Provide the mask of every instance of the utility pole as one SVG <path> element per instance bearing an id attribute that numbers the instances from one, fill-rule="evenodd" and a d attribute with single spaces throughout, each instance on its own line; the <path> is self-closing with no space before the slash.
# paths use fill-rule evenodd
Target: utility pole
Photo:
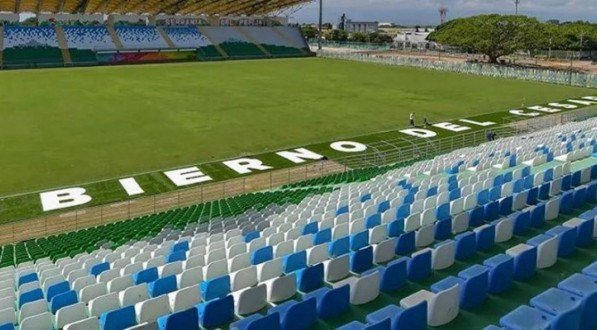
<path id="1" fill-rule="evenodd" d="M 514 0 L 515 4 L 515 15 L 518 16 L 519 8 L 520 0 Z"/>
<path id="2" fill-rule="evenodd" d="M 322 34 L 323 14 L 323 5 L 322 7 L 323 0 L 319 0 L 319 22 L 318 45 L 318 50 L 321 51 L 322 49 Z"/>

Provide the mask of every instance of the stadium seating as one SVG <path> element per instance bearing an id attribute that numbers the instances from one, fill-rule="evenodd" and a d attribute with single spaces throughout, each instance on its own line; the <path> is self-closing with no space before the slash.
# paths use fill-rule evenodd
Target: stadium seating
<path id="1" fill-rule="evenodd" d="M 200 33 L 196 26 L 180 27 L 175 26 L 171 27 L 164 27 L 164 30 L 177 48 L 197 48 L 199 52 L 198 55 L 200 59 L 221 59 L 222 56 L 206 37 Z"/>
<path id="2" fill-rule="evenodd" d="M 73 63 L 92 63 L 96 62 L 95 51 L 102 50 L 115 50 L 116 47 L 105 26 L 64 26 L 63 28 L 71 57 Z"/>
<path id="3" fill-rule="evenodd" d="M 216 43 L 224 50 L 226 54 L 232 58 L 261 58 L 266 56 L 266 54 L 260 50 L 257 46 L 235 27 L 210 27 L 206 26 L 199 29 L 211 38 L 212 42 Z"/>
<path id="4" fill-rule="evenodd" d="M 304 46 L 304 42 L 294 43 L 292 39 L 287 39 L 279 32 L 273 28 L 267 27 L 238 27 L 250 35 L 273 56 L 298 56 L 304 54 Z M 303 49 L 298 48 L 297 44 L 303 46 Z"/>
<path id="5" fill-rule="evenodd" d="M 213 328 L 233 325 L 239 328 L 304 328 L 342 316 L 353 305 L 367 312 L 363 322 L 346 322 L 345 329 L 378 326 L 418 329 L 449 324 L 463 311 L 475 310 L 488 303 L 488 295 L 501 295 L 516 283 L 532 282 L 539 269 L 548 269 L 594 243 L 597 193 L 597 140 L 596 120 L 588 120 L 456 151 L 405 167 L 395 168 L 362 182 L 283 189 L 243 196 L 48 238 L 3 247 L 0 274 L 0 321 L 27 329 L 87 326 L 104 329 L 120 329 L 138 325 L 156 328 L 196 327 Z M 530 328 L 577 329 L 596 326 L 592 310 L 596 295 L 597 262 L 533 298 L 501 318 L 500 325 L 507 328 Z M 412 293 L 399 290 L 406 284 L 425 288 Z M 575 161 L 558 161 L 556 157 L 570 157 Z M 438 280 L 426 286 L 432 275 Z"/>
<path id="6" fill-rule="evenodd" d="M 136 50 L 141 49 L 162 49 L 169 48 L 165 41 L 158 32 L 155 27 L 147 26 L 116 26 L 115 30 L 125 49 L 132 49 Z"/>
<path id="7" fill-rule="evenodd" d="M 56 33 L 54 27 L 45 26 L 39 27 L 5 26 L 4 29 L 3 55 L 3 65 L 10 67 L 49 66 L 63 65 L 63 58 L 58 43 Z"/>

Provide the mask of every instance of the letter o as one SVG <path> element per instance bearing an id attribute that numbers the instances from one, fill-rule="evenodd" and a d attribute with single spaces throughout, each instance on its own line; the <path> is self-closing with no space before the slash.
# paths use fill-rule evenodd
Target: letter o
<path id="1" fill-rule="evenodd" d="M 367 150 L 367 146 L 363 144 L 357 142 L 349 141 L 339 141 L 330 144 L 331 148 L 337 151 L 351 153 L 362 152 L 366 150 Z"/>

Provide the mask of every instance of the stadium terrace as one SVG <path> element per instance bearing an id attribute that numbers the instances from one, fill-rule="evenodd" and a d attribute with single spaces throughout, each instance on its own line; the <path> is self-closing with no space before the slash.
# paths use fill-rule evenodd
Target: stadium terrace
<path id="1" fill-rule="evenodd" d="M 418 127 L 399 130 L 403 135 L 424 139 L 437 137 L 438 132 L 445 131 L 452 133 L 458 133 L 481 128 L 486 128 L 496 125 L 496 122 L 475 120 L 475 117 L 448 122 L 433 123 L 428 127 L 422 128 Z M 39 194 L 42 207 L 45 212 L 85 205 L 94 199 L 82 187 L 72 187 L 63 189 L 44 192 Z M 552 102 L 545 105 L 537 105 L 519 109 L 508 110 L 508 114 L 523 118 L 530 118 L 548 114 L 554 114 L 597 104 L 597 96 L 584 96 L 584 97 L 558 102 Z M 192 166 L 163 172 L 164 176 L 168 178 L 176 187 L 182 188 L 212 181 L 212 177 L 197 166 Z M 258 158 L 244 157 L 225 161 L 218 164 L 230 169 L 239 175 L 247 175 L 276 169 Z M 286 150 L 275 152 L 277 156 L 291 164 L 300 164 L 320 160 L 326 156 L 303 147 L 292 150 Z M 329 144 L 328 150 L 348 154 L 365 152 L 368 148 L 366 144 L 353 141 L 336 141 Z M 133 176 L 117 180 L 128 196 L 135 196 L 142 195 L 146 193 Z"/>

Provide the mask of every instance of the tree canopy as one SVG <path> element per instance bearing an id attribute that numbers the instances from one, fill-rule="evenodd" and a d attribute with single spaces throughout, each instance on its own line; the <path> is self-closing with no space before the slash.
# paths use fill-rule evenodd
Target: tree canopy
<path id="1" fill-rule="evenodd" d="M 597 50 L 597 24 L 579 21 L 562 23 L 556 21 L 540 22 L 535 19 L 524 16 L 481 15 L 472 17 L 456 19 L 441 25 L 432 33 L 428 36 L 428 40 L 448 45 L 463 47 L 475 52 L 487 55 L 491 62 L 496 62 L 498 58 L 519 51 L 542 49 L 573 50 Z"/>
<path id="2" fill-rule="evenodd" d="M 497 15 L 482 15 L 456 19 L 441 25 L 428 36 L 428 40 L 448 45 L 462 47 L 488 56 L 490 62 L 497 62 L 498 58 L 508 55 L 520 50 L 535 50 L 545 43 L 544 24 L 535 19 L 524 16 L 504 15 Z"/>

